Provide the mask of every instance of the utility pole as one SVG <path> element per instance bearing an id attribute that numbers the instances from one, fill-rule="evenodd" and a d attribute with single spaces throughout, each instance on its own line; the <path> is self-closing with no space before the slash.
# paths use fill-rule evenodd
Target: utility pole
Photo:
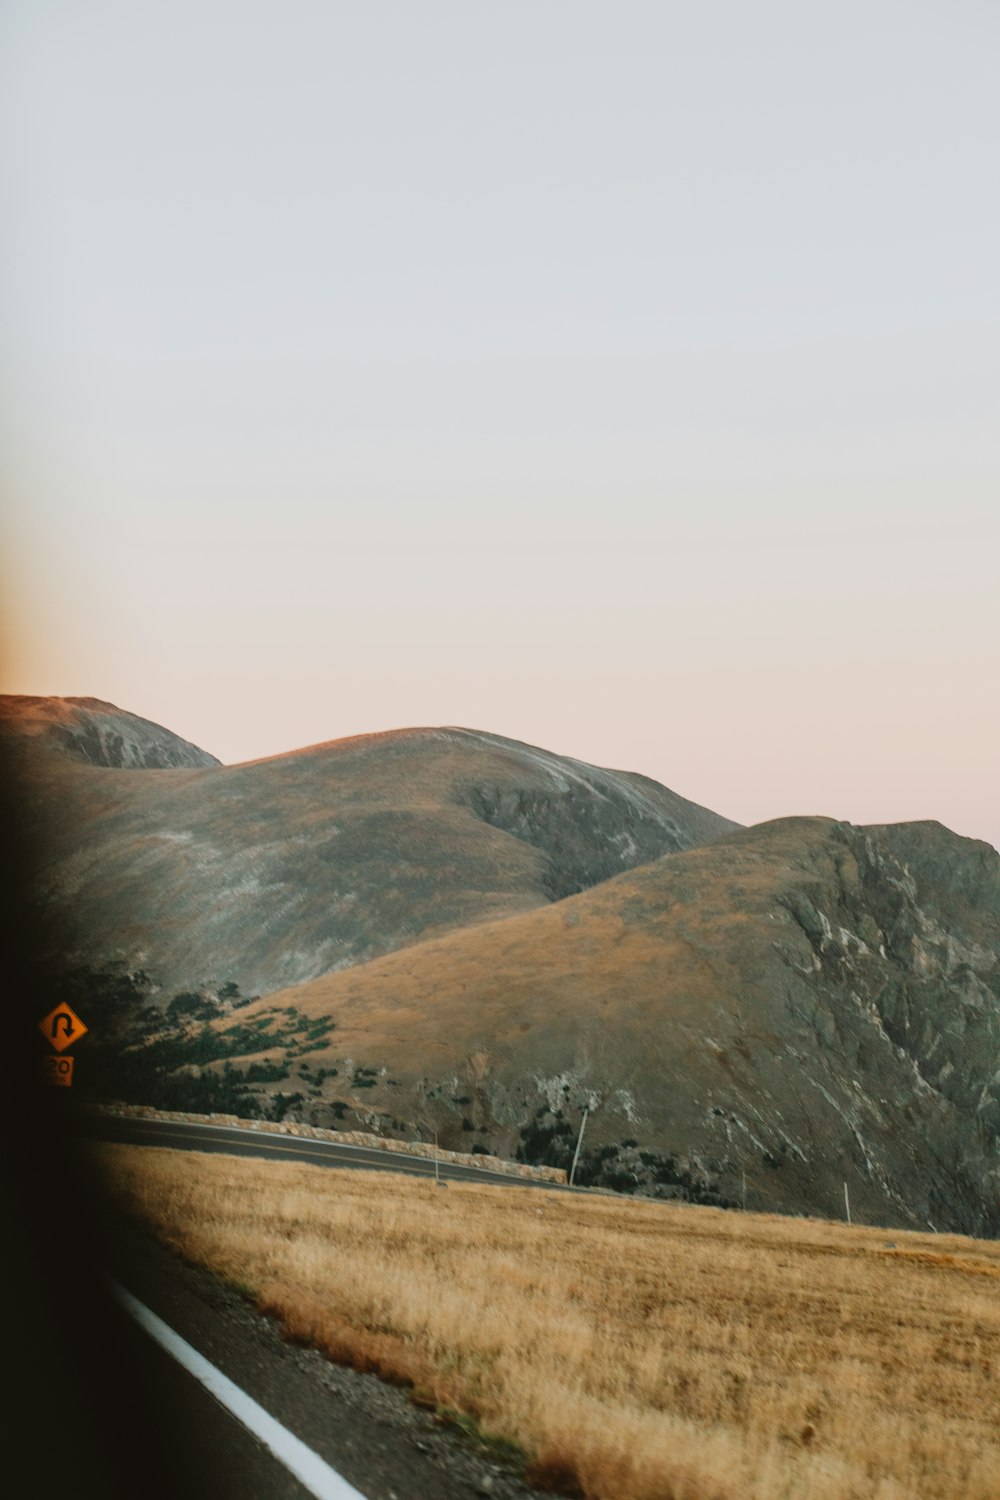
<path id="1" fill-rule="evenodd" d="M 439 1160 L 438 1151 L 438 1137 L 435 1129 L 434 1138 L 434 1143 L 435 1153 L 434 1157 L 435 1177 L 435 1181 L 436 1185 L 440 1186 Z"/>
<path id="2" fill-rule="evenodd" d="M 583 1113 L 580 1129 L 571 1167 L 569 1179 L 569 1186 L 573 1185 L 585 1127 L 589 1112 L 589 1107 L 585 1107 Z"/>
<path id="3" fill-rule="evenodd" d="M 847 1221 L 850 1226 L 852 1222 L 847 1181 L 845 1180 L 843 1185 L 844 1189 L 844 1194 L 846 1214 Z"/>

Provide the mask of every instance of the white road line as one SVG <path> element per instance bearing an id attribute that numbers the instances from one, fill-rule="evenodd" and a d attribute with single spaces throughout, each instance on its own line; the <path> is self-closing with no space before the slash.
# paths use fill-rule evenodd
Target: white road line
<path id="1" fill-rule="evenodd" d="M 146 1331 L 186 1369 L 300 1481 L 317 1500 L 364 1500 L 363 1496 L 321 1458 L 124 1288 L 114 1284 L 115 1294 L 126 1309 Z"/>

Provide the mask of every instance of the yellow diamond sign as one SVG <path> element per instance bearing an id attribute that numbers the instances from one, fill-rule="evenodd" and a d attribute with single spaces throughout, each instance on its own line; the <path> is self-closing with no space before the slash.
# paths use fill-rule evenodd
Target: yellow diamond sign
<path id="1" fill-rule="evenodd" d="M 67 1003 L 63 1002 L 54 1008 L 38 1025 L 48 1041 L 57 1052 L 62 1052 L 87 1033 L 89 1028 L 84 1024 Z"/>

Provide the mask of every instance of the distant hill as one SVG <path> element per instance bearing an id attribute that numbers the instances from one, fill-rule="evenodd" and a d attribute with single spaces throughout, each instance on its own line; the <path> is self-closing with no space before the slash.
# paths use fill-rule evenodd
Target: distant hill
<path id="1" fill-rule="evenodd" d="M 236 982 L 245 993 L 267 991 L 363 961 L 437 933 L 544 905 L 668 852 L 687 849 L 737 826 L 641 776 L 598 768 L 490 734 L 458 728 L 407 730 L 339 741 L 232 768 L 154 725 L 94 699 L 0 699 L 0 718 L 23 794 L 27 830 L 38 859 L 37 907 L 47 951 L 96 968 L 113 961 L 144 968 L 168 992 L 218 980 Z"/>
<path id="2" fill-rule="evenodd" d="M 501 1152 L 568 1165 L 584 1106 L 597 1106 L 587 1124 L 590 1170 L 615 1185 L 732 1202 L 785 1211 L 843 1215 L 845 1180 L 856 1216 L 869 1223 L 928 1224 L 980 1234 L 1000 1234 L 1000 855 L 933 823 L 861 828 L 819 817 L 767 823 L 644 866 L 552 906 L 459 932 L 270 997 L 245 1011 L 245 1019 L 291 1003 L 307 1017 L 329 1017 L 337 1027 L 307 1067 L 339 1066 L 321 1094 L 352 1101 L 382 1130 L 396 1117 L 434 1129 L 452 1147 L 478 1140 Z M 352 1085 L 361 1067 L 365 1103 Z"/>

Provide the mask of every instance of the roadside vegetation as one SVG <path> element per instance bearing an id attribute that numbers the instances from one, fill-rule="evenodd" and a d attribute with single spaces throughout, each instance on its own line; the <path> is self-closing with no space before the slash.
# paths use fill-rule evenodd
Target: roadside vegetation
<path id="1" fill-rule="evenodd" d="M 532 1483 L 589 1500 L 989 1500 L 999 1496 L 1000 1244 L 958 1237 L 870 1229 L 698 1207 L 466 1184 L 439 1187 L 416 1179 L 115 1145 L 100 1147 L 115 1201 L 182 1255 L 249 1289 L 257 1305 L 280 1320 L 288 1336 L 316 1346 L 336 1360 L 408 1385 L 416 1398 L 522 1450 Z"/>
<path id="2" fill-rule="evenodd" d="M 179 1111 L 232 1113 L 243 1118 L 279 1121 L 299 1110 L 307 1098 L 302 1091 L 277 1090 L 268 1086 L 290 1079 L 293 1062 L 325 1048 L 334 1023 L 326 1018 L 306 1017 L 292 1006 L 257 1008 L 251 1018 L 234 1018 L 260 997 L 242 995 L 236 982 L 228 981 L 196 991 L 182 991 L 167 1000 L 148 974 L 113 964 L 102 970 L 78 969 L 54 973 L 49 982 L 52 993 L 72 997 L 90 1026 L 86 1070 L 82 1070 L 77 1095 L 89 1099 L 111 1100 Z M 316 1087 L 309 1063 L 299 1063 L 302 1083 Z M 323 1069 L 319 1079 L 335 1075 L 336 1069 Z"/>
<path id="3" fill-rule="evenodd" d="M 584 1148 L 577 1159 L 574 1181 L 580 1187 L 597 1187 L 623 1194 L 641 1193 L 650 1196 L 722 1207 L 736 1208 L 738 1203 L 722 1196 L 718 1182 L 677 1156 L 641 1149 L 634 1138 L 620 1142 Z M 532 1164 L 560 1167 L 569 1174 L 573 1164 L 578 1130 L 576 1122 L 567 1118 L 561 1108 L 554 1110 L 544 1104 L 521 1130 L 514 1159 Z"/>

